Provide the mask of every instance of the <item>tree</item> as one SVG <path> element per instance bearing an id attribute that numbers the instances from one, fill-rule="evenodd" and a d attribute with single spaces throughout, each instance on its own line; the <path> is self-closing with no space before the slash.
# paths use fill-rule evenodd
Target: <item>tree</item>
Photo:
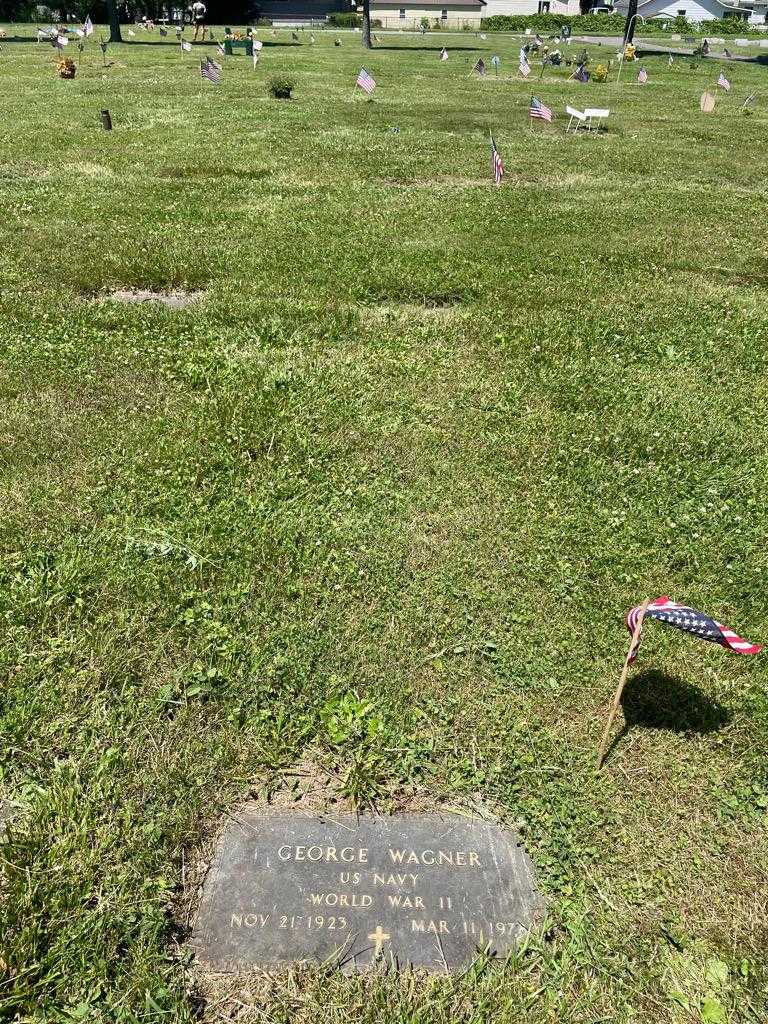
<path id="1" fill-rule="evenodd" d="M 107 4 L 107 9 L 110 32 L 109 42 L 116 43 L 122 43 L 122 38 L 121 34 L 119 17 L 117 4 L 117 0 L 106 0 Z"/>
<path id="2" fill-rule="evenodd" d="M 628 0 L 627 17 L 625 22 L 624 35 L 624 47 L 632 41 L 637 21 L 637 12 L 638 4 L 637 0 Z"/>
<path id="3" fill-rule="evenodd" d="M 371 33 L 370 0 L 363 0 L 362 31 L 362 43 L 364 48 L 368 49 L 372 49 Z"/>

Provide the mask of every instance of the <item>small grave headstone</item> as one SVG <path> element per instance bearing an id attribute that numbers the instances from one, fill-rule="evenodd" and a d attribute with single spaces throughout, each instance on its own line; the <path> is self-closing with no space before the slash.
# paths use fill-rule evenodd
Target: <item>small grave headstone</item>
<path id="1" fill-rule="evenodd" d="M 489 823 L 449 814 L 309 817 L 298 812 L 275 814 L 254 808 L 242 812 L 225 829 L 204 885 L 193 938 L 201 962 L 213 970 L 240 970 L 255 966 L 264 968 L 303 960 L 326 961 L 333 958 L 341 968 L 358 969 L 372 965 L 381 957 L 399 966 L 414 965 L 441 972 L 466 966 L 481 948 L 503 956 L 526 933 L 544 907 L 535 886 L 530 862 L 514 836 Z"/>
<path id="2" fill-rule="evenodd" d="M 715 105 L 715 95 L 709 91 L 705 91 L 700 98 L 700 108 L 702 112 L 710 113 L 714 111 Z"/>

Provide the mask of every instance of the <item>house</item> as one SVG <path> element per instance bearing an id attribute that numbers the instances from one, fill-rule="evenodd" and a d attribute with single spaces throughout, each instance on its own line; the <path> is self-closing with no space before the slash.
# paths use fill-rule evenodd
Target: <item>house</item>
<path id="1" fill-rule="evenodd" d="M 768 25 L 768 0 L 741 0 L 740 6 L 744 8 L 748 13 L 748 23 L 751 25 L 764 26 Z"/>
<path id="2" fill-rule="evenodd" d="M 563 15 L 572 16 L 581 14 L 579 0 L 487 0 L 483 18 L 487 18 L 498 15 L 526 15 L 547 13 L 555 15 Z"/>
<path id="3" fill-rule="evenodd" d="M 637 32 L 643 32 L 641 19 L 666 18 L 672 20 L 678 16 L 684 17 L 690 22 L 695 23 L 728 17 L 733 17 L 745 20 L 748 15 L 748 10 L 733 3 L 727 3 L 722 0 L 646 0 L 638 3 L 637 11 L 638 16 Z M 626 16 L 628 4 L 627 0 L 616 0 L 615 7 L 616 13 Z"/>
<path id="4" fill-rule="evenodd" d="M 370 0 L 370 12 L 372 20 L 380 21 L 382 27 L 388 29 L 416 29 L 425 20 L 429 26 L 457 29 L 478 29 L 485 14 L 486 5 L 485 0 L 418 0 Z"/>

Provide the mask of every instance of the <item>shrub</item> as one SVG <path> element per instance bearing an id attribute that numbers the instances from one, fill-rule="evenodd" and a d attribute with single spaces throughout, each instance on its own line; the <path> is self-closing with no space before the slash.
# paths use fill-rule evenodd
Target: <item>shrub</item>
<path id="1" fill-rule="evenodd" d="M 567 16 L 556 14 L 537 14 L 533 15 L 496 15 L 482 20 L 482 29 L 493 32 L 524 32 L 527 28 L 534 32 L 551 35 L 559 31 L 562 25 L 570 26 L 573 34 L 597 33 L 623 34 L 625 18 L 617 14 L 594 14 Z M 691 24 L 684 16 L 675 18 L 658 16 L 636 26 L 636 35 L 650 35 L 675 33 L 689 35 L 717 36 L 748 35 L 753 28 L 739 18 L 732 17 Z"/>
<path id="2" fill-rule="evenodd" d="M 497 15 L 482 20 L 483 30 L 503 32 L 522 32 L 529 28 L 533 32 L 548 34 L 558 33 L 563 25 L 571 27 L 573 33 L 594 32 L 609 32 L 613 34 L 622 34 L 624 26 L 624 18 L 619 15 L 590 15 L 569 17 L 553 14 L 539 14 L 535 15 Z"/>
<path id="3" fill-rule="evenodd" d="M 362 21 L 361 17 L 355 13 L 352 12 L 348 13 L 332 13 L 328 15 L 327 20 L 328 24 L 334 27 L 341 28 L 357 28 L 361 27 Z"/>
<path id="4" fill-rule="evenodd" d="M 269 93 L 273 98 L 282 99 L 290 99 L 293 88 L 295 88 L 295 80 L 288 76 L 278 74 L 270 77 L 267 84 Z"/>

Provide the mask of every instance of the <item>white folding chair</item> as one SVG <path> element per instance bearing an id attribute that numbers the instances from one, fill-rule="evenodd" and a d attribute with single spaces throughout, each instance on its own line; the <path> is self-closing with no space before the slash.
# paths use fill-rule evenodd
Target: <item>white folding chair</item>
<path id="1" fill-rule="evenodd" d="M 584 111 L 587 124 L 588 131 L 598 132 L 602 126 L 602 122 L 608 118 L 610 114 L 610 110 L 601 108 L 588 108 Z"/>
<path id="2" fill-rule="evenodd" d="M 586 114 L 566 104 L 566 113 L 570 115 L 570 119 L 566 128 L 566 133 L 571 130 L 576 133 L 580 127 L 586 123 Z"/>

